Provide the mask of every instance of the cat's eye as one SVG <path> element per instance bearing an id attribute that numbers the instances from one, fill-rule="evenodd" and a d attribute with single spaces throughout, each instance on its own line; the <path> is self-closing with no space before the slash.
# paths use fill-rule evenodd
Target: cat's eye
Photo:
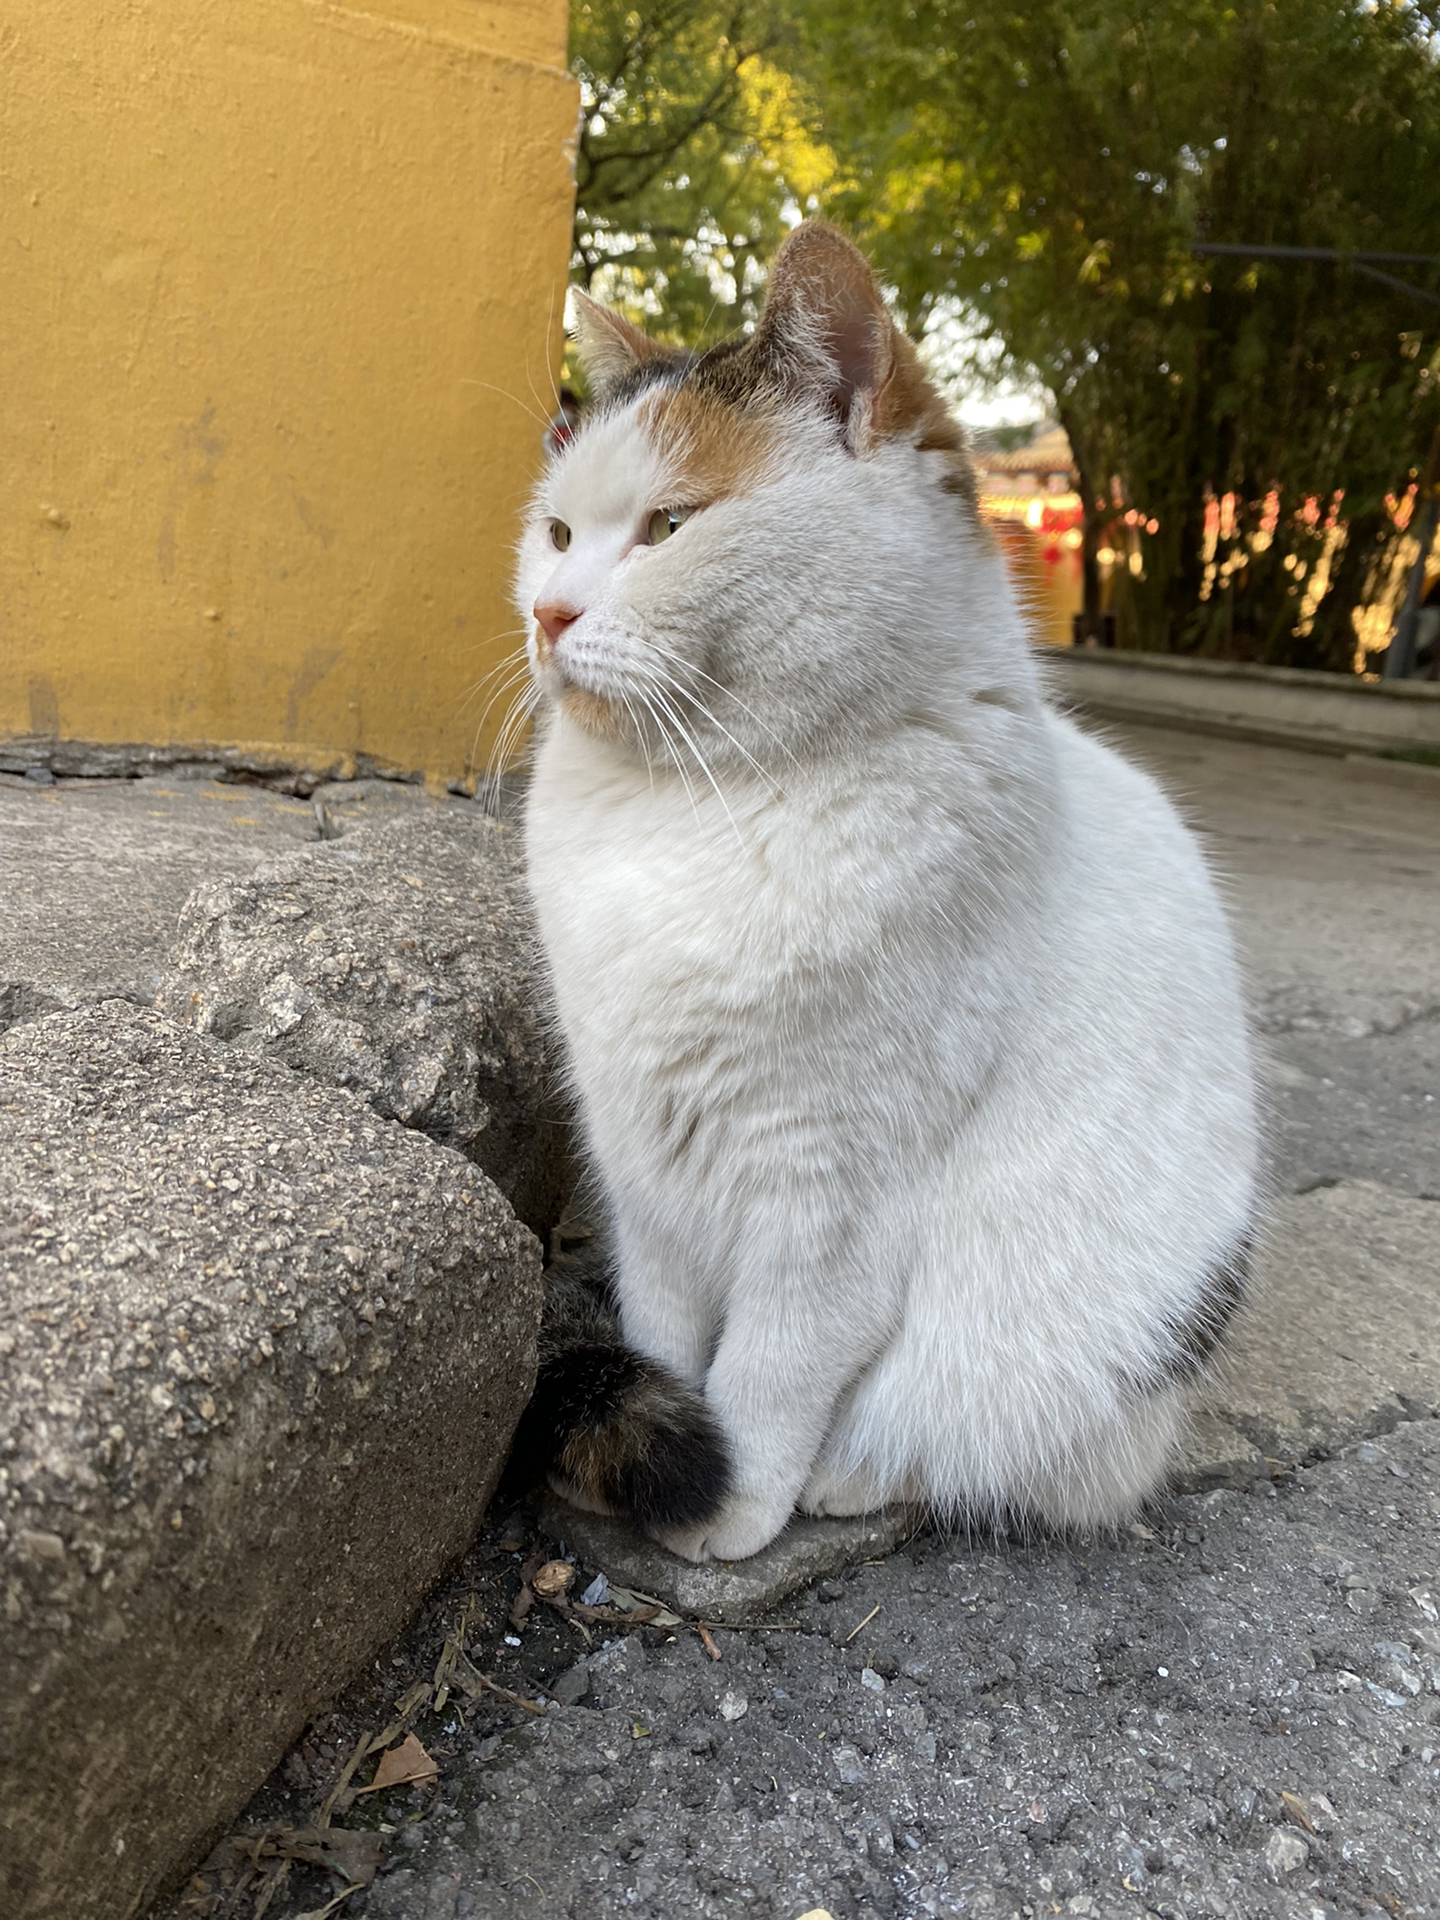
<path id="1" fill-rule="evenodd" d="M 553 546 L 561 552 L 568 550 L 571 543 L 571 530 L 567 524 L 557 519 L 552 519 L 549 524 L 550 535 Z"/>
<path id="2" fill-rule="evenodd" d="M 680 507 L 656 509 L 649 518 L 647 526 L 647 538 L 650 545 L 655 546 L 669 538 L 690 515 L 692 509 Z"/>

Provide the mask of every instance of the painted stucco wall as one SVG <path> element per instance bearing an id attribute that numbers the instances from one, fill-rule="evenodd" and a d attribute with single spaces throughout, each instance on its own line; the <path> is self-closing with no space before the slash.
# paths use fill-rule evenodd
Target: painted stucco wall
<path id="1" fill-rule="evenodd" d="M 506 591 L 518 510 L 536 469 L 557 356 L 570 223 L 577 89 L 565 71 L 565 0 L 97 0 L 87 7 L 9 0 L 5 19 L 0 400 L 4 415 L 0 509 L 0 738 L 244 745 L 262 760 L 335 767 L 358 757 L 443 780 L 464 777 L 489 744 L 474 687 L 516 642 Z"/>

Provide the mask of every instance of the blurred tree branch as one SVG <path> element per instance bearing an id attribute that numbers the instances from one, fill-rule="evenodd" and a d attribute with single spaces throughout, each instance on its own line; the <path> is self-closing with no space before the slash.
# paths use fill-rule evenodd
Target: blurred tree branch
<path id="1" fill-rule="evenodd" d="M 769 0 L 647 0 L 628 6 L 609 0 L 579 0 L 572 10 L 572 61 L 582 86 L 582 120 L 577 152 L 573 276 L 583 286 L 689 343 L 732 330 L 753 312 L 766 258 L 793 221 L 815 201 L 834 164 L 811 135 L 811 116 L 784 58 L 795 39 L 783 8 Z"/>

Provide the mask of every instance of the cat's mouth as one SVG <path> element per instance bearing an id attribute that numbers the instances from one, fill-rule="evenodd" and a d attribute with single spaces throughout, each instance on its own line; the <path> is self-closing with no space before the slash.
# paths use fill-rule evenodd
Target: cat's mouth
<path id="1" fill-rule="evenodd" d="M 548 691 L 576 724 L 597 737 L 613 737 L 619 729 L 620 716 L 616 704 L 606 696 L 580 684 L 572 676 L 573 662 L 562 661 L 554 641 L 538 626 L 535 635 L 535 654 L 542 681 L 548 683 Z"/>
<path id="2" fill-rule="evenodd" d="M 618 732 L 620 717 L 615 704 L 602 695 L 572 683 L 565 687 L 560 699 L 567 715 L 586 731 L 598 737 L 611 738 Z"/>

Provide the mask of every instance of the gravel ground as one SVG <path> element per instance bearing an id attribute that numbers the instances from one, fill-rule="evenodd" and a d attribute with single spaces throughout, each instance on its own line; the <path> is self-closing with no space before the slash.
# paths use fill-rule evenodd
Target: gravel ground
<path id="1" fill-rule="evenodd" d="M 790 1920 L 819 1905 L 841 1920 L 858 1916 L 1091 1914 L 1099 1920 L 1440 1915 L 1440 1494 L 1440 1423 L 1425 1420 L 1255 1488 L 1178 1498 L 1117 1539 L 1089 1543 L 918 1538 L 889 1559 L 821 1584 L 766 1628 L 712 1633 L 717 1662 L 693 1629 L 647 1627 L 581 1648 L 575 1629 L 543 1609 L 516 1634 L 505 1615 L 530 1548 L 513 1516 L 433 1605 L 384 1676 L 300 1748 L 252 1813 L 251 1830 L 304 1819 L 363 1725 L 378 1726 L 470 1605 L 470 1657 L 513 1691 L 547 1703 L 543 1719 L 506 1706 L 423 1711 L 412 1724 L 442 1770 L 438 1784 L 366 1795 L 336 1819 L 375 1832 L 387 1855 L 381 1875 L 343 1909 L 366 1920 L 438 1920 L 542 1913 L 557 1920 L 753 1916 Z M 250 1913 L 261 1882 L 234 1873 L 199 1876 L 177 1914 Z M 298 1867 L 269 1911 L 275 1920 L 322 1909 L 331 1880 Z"/>

